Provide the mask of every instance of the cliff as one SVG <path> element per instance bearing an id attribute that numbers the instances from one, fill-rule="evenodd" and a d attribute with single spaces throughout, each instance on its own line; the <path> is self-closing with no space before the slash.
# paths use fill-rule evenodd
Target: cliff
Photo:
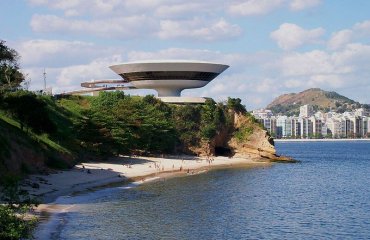
<path id="1" fill-rule="evenodd" d="M 273 139 L 265 129 L 259 124 L 255 120 L 252 116 L 231 111 L 230 113 L 233 118 L 233 124 L 232 128 L 222 128 L 213 138 L 208 141 L 204 140 L 200 142 L 200 144 L 195 147 L 190 147 L 190 153 L 202 156 L 213 156 L 220 155 L 240 157 L 251 157 L 262 160 L 276 162 L 274 161 L 285 162 L 294 162 L 296 161 L 288 157 L 277 155 Z"/>
<path id="2" fill-rule="evenodd" d="M 234 124 L 236 131 L 240 131 L 245 126 L 250 126 L 250 134 L 241 138 L 236 137 L 232 137 L 228 143 L 233 149 L 235 153 L 239 155 L 242 154 L 256 154 L 268 158 L 273 158 L 276 153 L 273 140 L 270 136 L 267 131 L 247 117 L 239 114 L 235 114 L 235 120 Z"/>

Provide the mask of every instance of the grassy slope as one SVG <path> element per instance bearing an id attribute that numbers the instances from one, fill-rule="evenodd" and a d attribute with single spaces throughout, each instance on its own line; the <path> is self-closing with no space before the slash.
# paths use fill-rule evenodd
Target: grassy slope
<path id="1" fill-rule="evenodd" d="M 56 102 L 46 98 L 47 106 L 50 118 L 57 124 L 57 132 L 51 135 L 45 134 L 36 134 L 31 131 L 21 130 L 21 126 L 19 122 L 13 118 L 0 111 L 0 173 L 11 172 L 18 174 L 43 170 L 43 165 L 59 168 L 64 168 L 70 166 L 71 160 L 75 158 L 79 152 L 80 148 L 75 137 L 76 134 L 73 128 L 73 124 L 77 122 L 82 117 L 81 113 L 84 107 L 88 102 L 87 98 L 83 99 L 78 98 L 69 100 L 63 99 Z"/>

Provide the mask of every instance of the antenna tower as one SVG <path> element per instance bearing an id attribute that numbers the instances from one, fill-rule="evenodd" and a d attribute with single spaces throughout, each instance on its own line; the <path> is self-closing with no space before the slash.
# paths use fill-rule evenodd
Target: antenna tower
<path id="1" fill-rule="evenodd" d="M 44 83 L 44 90 L 43 88 L 45 94 L 46 90 L 46 72 L 44 67 L 43 77 Z"/>

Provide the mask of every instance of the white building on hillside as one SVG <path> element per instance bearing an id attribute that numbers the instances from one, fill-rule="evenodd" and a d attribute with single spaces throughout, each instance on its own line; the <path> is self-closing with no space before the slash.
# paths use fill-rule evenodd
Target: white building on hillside
<path id="1" fill-rule="evenodd" d="M 258 110 L 253 110 L 252 115 L 256 117 L 256 118 L 260 118 L 263 119 L 272 117 L 273 115 L 272 111 L 267 109 L 256 109 Z"/>
<path id="2" fill-rule="evenodd" d="M 312 116 L 314 114 L 313 107 L 310 105 L 306 105 L 308 104 L 301 106 L 300 108 L 300 112 L 299 117 L 307 118 Z"/>

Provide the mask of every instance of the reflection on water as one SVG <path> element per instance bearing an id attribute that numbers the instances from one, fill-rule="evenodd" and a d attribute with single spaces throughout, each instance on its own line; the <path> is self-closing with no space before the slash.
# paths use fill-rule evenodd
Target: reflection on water
<path id="1" fill-rule="evenodd" d="M 68 212 L 57 216 L 53 230 L 53 239 L 233 239 L 370 239 L 370 195 L 369 191 L 370 179 L 370 142 L 306 142 L 304 143 L 278 143 L 277 148 L 279 153 L 291 156 L 302 161 L 297 164 L 276 164 L 272 167 L 247 169 L 243 168 L 219 170 L 193 176 L 175 178 L 160 182 L 153 182 L 135 187 L 129 186 L 106 189 L 74 197 L 61 199 L 63 203 L 74 207 Z"/>

